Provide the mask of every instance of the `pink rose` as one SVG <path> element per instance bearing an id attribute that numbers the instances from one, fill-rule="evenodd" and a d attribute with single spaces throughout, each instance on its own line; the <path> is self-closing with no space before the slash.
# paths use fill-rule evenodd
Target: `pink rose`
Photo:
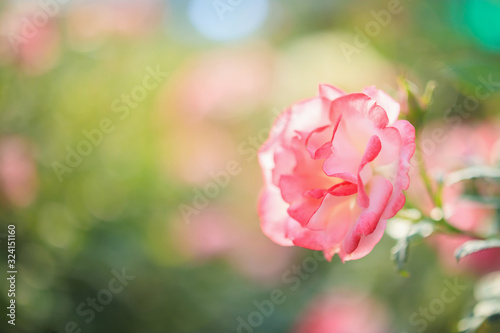
<path id="1" fill-rule="evenodd" d="M 265 186 L 260 198 L 259 211 L 263 232 L 278 244 L 289 246 L 294 245 L 316 250 L 322 250 L 329 261 L 336 252 L 343 261 L 358 259 L 369 253 L 382 237 L 388 218 L 393 217 L 403 206 L 406 200 L 403 191 L 409 187 L 409 161 L 415 151 L 415 129 L 408 121 L 397 120 L 400 109 L 399 104 L 383 92 L 373 87 L 366 88 L 362 93 L 347 94 L 334 86 L 320 85 L 319 96 L 294 105 L 283 113 L 274 124 L 270 136 L 259 152 L 259 161 L 263 171 Z"/>
<path id="2" fill-rule="evenodd" d="M 361 332 L 366 333 L 385 333 L 389 332 L 389 313 L 384 305 L 358 292 L 341 290 L 331 292 L 314 299 L 303 314 L 299 318 L 293 332 L 298 333 L 357 333 Z"/>

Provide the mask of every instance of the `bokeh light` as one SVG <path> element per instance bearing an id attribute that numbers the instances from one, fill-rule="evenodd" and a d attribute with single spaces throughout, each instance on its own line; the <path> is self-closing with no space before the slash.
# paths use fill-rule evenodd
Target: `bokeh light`
<path id="1" fill-rule="evenodd" d="M 216 41 L 224 41 L 240 39 L 248 36 L 256 32 L 263 25 L 268 13 L 269 5 L 267 0 L 257 0 L 249 1 L 241 0 L 219 1 L 191 0 L 189 8 L 189 17 L 192 23 L 200 33 L 206 37 Z"/>

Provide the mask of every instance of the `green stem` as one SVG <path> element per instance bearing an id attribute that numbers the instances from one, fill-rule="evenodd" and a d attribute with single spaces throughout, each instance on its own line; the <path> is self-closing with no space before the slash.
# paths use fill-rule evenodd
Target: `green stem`
<path id="1" fill-rule="evenodd" d="M 450 234 L 458 234 L 466 236 L 477 239 L 485 240 L 487 238 L 483 236 L 469 231 L 465 231 L 458 228 L 457 228 L 449 223 L 443 218 L 443 219 L 436 221 L 435 222 L 435 226 L 437 231 Z"/>
<path id="2" fill-rule="evenodd" d="M 417 139 L 416 142 L 416 148 L 417 160 L 419 164 L 419 173 L 424 183 L 427 192 L 434 206 L 442 210 L 442 193 L 443 185 L 439 183 L 436 191 L 433 190 L 431 179 L 428 174 L 425 165 L 422 152 L 419 144 Z M 434 223 L 436 230 L 444 233 L 465 235 L 472 238 L 481 239 L 485 239 L 485 237 L 476 234 L 472 232 L 462 230 L 452 225 L 447 221 L 443 218 L 436 220 L 429 218 L 428 219 Z"/>
<path id="3" fill-rule="evenodd" d="M 417 162 L 419 165 L 419 174 L 423 181 L 427 192 L 429 196 L 435 207 L 442 207 L 441 196 L 441 191 L 440 187 L 435 194 L 432 185 L 431 179 L 429 176 L 425 167 L 425 164 L 422 152 L 420 148 L 420 145 L 417 138 L 416 143 L 415 153 L 417 156 Z"/>

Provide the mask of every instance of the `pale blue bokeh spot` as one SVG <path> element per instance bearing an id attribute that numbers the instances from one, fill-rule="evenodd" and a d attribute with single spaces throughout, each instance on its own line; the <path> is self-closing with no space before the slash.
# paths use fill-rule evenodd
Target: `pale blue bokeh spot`
<path id="1" fill-rule="evenodd" d="M 201 34 L 210 39 L 218 41 L 224 41 L 240 39 L 248 36 L 257 31 L 263 24 L 267 16 L 269 8 L 268 0 L 191 0 L 188 11 L 190 21 Z"/>

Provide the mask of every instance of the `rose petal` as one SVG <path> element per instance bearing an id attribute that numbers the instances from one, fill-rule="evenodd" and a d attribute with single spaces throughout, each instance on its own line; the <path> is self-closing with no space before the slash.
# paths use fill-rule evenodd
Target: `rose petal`
<path id="1" fill-rule="evenodd" d="M 318 92 L 318 96 L 329 99 L 329 100 L 333 100 L 346 94 L 345 93 L 345 92 L 338 88 L 327 84 L 320 84 L 319 87 Z"/>
<path id="2" fill-rule="evenodd" d="M 356 233 L 365 236 L 371 234 L 375 229 L 385 209 L 393 191 L 393 186 L 389 181 L 379 176 L 372 178 L 372 188 L 370 192 L 370 206 L 362 212 L 356 223 Z"/>
<path id="3" fill-rule="evenodd" d="M 370 163 L 372 161 L 377 157 L 381 150 L 382 146 L 380 140 L 378 136 L 374 135 L 370 139 L 365 150 L 365 152 L 361 160 L 361 163 L 359 167 L 357 175 L 358 197 L 358 205 L 363 208 L 367 208 L 370 204 L 370 200 L 366 193 L 362 178 L 361 178 L 360 174 L 366 164 Z"/>
<path id="4" fill-rule="evenodd" d="M 400 104 L 387 94 L 383 91 L 378 89 L 374 86 L 371 86 L 364 88 L 363 93 L 367 95 L 376 100 L 377 104 L 381 106 L 385 111 L 388 117 L 389 125 L 393 124 L 398 118 L 400 113 Z"/>
<path id="5" fill-rule="evenodd" d="M 262 192 L 260 197 L 258 210 L 261 221 L 261 228 L 265 235 L 267 236 L 276 243 L 285 246 L 290 246 L 294 244 L 287 236 L 287 229 L 289 224 L 293 224 L 295 222 L 287 215 L 286 210 L 288 205 L 282 199 L 279 189 L 273 186 L 267 186 Z"/>

